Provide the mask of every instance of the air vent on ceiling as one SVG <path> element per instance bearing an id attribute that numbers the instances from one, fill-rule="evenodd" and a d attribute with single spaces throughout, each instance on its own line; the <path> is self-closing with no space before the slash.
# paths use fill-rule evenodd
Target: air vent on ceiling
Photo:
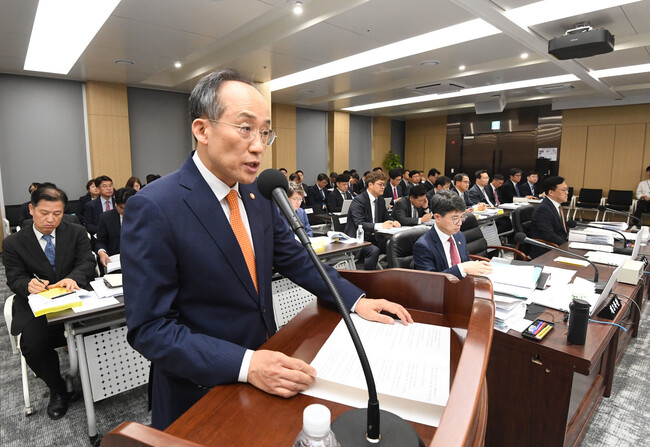
<path id="1" fill-rule="evenodd" d="M 438 82 L 432 83 L 411 87 L 411 91 L 415 93 L 422 94 L 440 94 L 454 92 L 462 90 L 468 87 L 467 86 L 456 82 L 441 81 L 443 82 Z"/>
<path id="2" fill-rule="evenodd" d="M 541 93 L 547 94 L 562 93 L 569 92 L 575 89 L 575 86 L 571 84 L 566 83 L 564 84 L 559 84 L 543 86 L 536 87 L 535 89 Z"/>

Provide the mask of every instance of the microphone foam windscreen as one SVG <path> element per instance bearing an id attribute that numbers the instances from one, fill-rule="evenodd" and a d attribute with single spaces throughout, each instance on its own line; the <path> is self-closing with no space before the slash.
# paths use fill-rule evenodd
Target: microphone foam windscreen
<path id="1" fill-rule="evenodd" d="M 578 225 L 576 221 L 572 219 L 571 219 L 566 222 L 566 226 L 569 228 L 574 228 Z"/>
<path id="2" fill-rule="evenodd" d="M 527 236 L 525 233 L 521 232 L 520 232 L 516 234 L 514 238 L 515 240 L 518 244 L 522 244 L 524 243 Z"/>
<path id="3" fill-rule="evenodd" d="M 263 171 L 258 178 L 257 183 L 258 188 L 263 197 L 269 200 L 272 200 L 272 192 L 275 188 L 280 187 L 286 191 L 288 191 L 288 182 L 284 174 L 280 171 L 275 169 L 270 168 Z"/>
<path id="4" fill-rule="evenodd" d="M 603 212 L 607 210 L 607 207 L 603 205 L 599 205 L 601 206 L 598 206 L 598 210 L 601 212 Z"/>

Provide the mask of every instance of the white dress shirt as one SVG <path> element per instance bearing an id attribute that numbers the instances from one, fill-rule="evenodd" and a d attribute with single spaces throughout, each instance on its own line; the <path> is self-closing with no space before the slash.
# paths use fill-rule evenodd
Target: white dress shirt
<path id="1" fill-rule="evenodd" d="M 641 182 L 640 182 L 637 188 L 636 193 L 636 198 L 639 199 L 643 196 L 650 197 L 650 180 L 645 180 Z"/>

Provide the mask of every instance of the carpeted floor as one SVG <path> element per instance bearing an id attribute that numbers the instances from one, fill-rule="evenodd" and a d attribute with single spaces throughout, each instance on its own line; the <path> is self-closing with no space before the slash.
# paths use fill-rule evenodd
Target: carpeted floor
<path id="1" fill-rule="evenodd" d="M 89 446 L 85 411 L 82 399 L 72 403 L 66 417 L 55 422 L 48 418 L 45 411 L 49 393 L 44 384 L 30 373 L 30 394 L 35 413 L 28 417 L 24 417 L 19 357 L 12 354 L 3 315 L 0 314 L 0 421 L 0 447 L 10 447 Z M 617 367 L 613 388 L 612 397 L 602 400 L 579 446 L 586 447 L 609 446 L 645 446 L 650 438 L 650 424 L 645 412 L 650 406 L 650 342 L 649 305 L 644 310 L 639 336 L 631 341 L 621 362 Z M 145 424 L 150 424 L 150 414 L 147 410 L 147 396 L 146 387 L 141 387 L 95 403 L 98 433 L 103 434 L 125 421 L 135 421 Z M 6 286 L 5 270 L 0 265 L 0 301 L 4 306 L 4 299 L 11 293 Z M 66 371 L 68 363 L 67 355 L 62 348 L 60 354 L 62 368 Z M 78 378 L 74 387 L 80 391 Z"/>

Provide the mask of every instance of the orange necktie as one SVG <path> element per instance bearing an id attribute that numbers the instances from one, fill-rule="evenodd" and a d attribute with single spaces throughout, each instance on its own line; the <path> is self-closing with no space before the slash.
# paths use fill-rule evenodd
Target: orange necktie
<path id="1" fill-rule="evenodd" d="M 568 234 L 568 231 L 567 231 L 565 218 L 562 207 L 563 206 L 559 206 L 559 211 L 563 225 L 565 233 Z"/>
<path id="2" fill-rule="evenodd" d="M 255 260 L 255 256 L 253 251 L 251 242 L 241 217 L 238 202 L 237 193 L 235 190 L 231 190 L 226 197 L 230 211 L 230 224 L 237 239 L 243 254 L 250 274 L 256 289 L 259 294 L 257 279 Z"/>

